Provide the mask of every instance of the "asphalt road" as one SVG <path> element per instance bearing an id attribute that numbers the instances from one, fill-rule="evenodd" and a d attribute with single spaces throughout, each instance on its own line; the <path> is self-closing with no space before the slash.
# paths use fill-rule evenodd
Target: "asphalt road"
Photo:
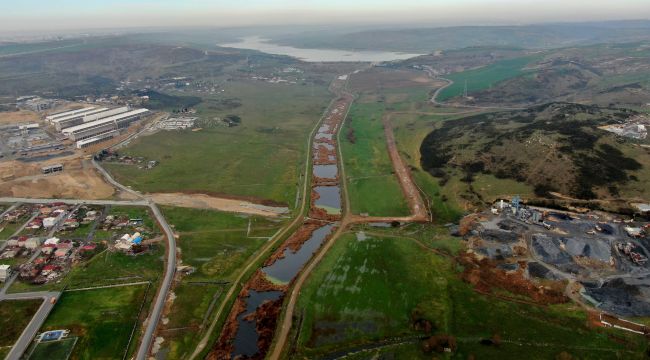
<path id="1" fill-rule="evenodd" d="M 169 292 L 176 269 L 176 244 L 173 230 L 171 228 L 157 206 L 151 201 L 146 199 L 129 201 L 109 200 L 58 199 L 38 199 L 20 198 L 0 197 L 0 202 L 15 202 L 36 204 L 40 203 L 63 202 L 69 204 L 83 204 L 129 206 L 148 206 L 151 210 L 164 232 L 168 240 L 167 249 L 167 256 L 165 276 L 154 302 L 149 318 L 145 321 L 146 325 L 137 355 L 136 359 L 141 360 L 146 360 L 153 341 L 154 334 L 162 314 L 167 296 Z M 24 332 L 16 345 L 25 343 L 29 344 L 36 333 L 28 332 Z M 42 307 L 34 318 L 41 317 L 46 318 L 52 307 Z M 133 191 L 120 185 L 119 187 L 126 191 L 140 195 Z M 37 327 L 34 331 L 39 331 Z M 113 179 L 108 176 L 107 179 Z M 4 299 L 0 296 L 0 300 Z"/>
<path id="2" fill-rule="evenodd" d="M 57 292 L 33 292 L 31 293 L 5 294 L 0 295 L 0 301 L 7 300 L 20 300 L 43 299 L 43 303 L 38 310 L 20 336 L 5 359 L 8 360 L 19 360 L 24 352 L 25 352 L 45 321 L 55 304 L 52 304 L 51 299 L 54 298 L 58 301 L 61 293 Z"/>

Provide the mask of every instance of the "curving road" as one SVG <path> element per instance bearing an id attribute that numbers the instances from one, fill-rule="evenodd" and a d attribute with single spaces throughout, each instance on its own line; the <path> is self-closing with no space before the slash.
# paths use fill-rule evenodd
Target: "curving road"
<path id="1" fill-rule="evenodd" d="M 153 336 L 160 320 L 176 269 L 176 243 L 173 231 L 155 203 L 147 199 L 127 201 L 115 200 L 97 200 L 75 199 L 40 199 L 0 197 L 0 202 L 23 203 L 29 203 L 34 204 L 43 203 L 60 202 L 78 205 L 82 204 L 105 205 L 138 206 L 148 206 L 168 239 L 165 275 L 157 294 L 149 318 L 145 321 L 146 325 L 137 354 L 136 359 L 141 360 L 146 360 L 153 341 Z M 30 343 L 36 333 L 23 333 L 19 341 L 21 344 L 25 342 Z M 38 314 L 42 314 L 46 317 L 51 309 L 41 307 Z M 129 192 L 142 196 L 138 193 L 120 185 L 119 187 Z M 29 295 L 28 294 L 14 294 L 5 296 L 12 296 Z M 0 300 L 5 299 L 0 296 Z M 35 331 L 39 331 L 37 327 Z"/>

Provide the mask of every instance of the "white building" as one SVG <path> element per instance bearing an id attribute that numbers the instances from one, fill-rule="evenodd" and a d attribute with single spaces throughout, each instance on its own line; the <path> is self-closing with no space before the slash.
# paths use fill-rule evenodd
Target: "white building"
<path id="1" fill-rule="evenodd" d="M 5 282 L 10 276 L 10 266 L 8 265 L 0 265 L 0 282 Z"/>
<path id="2" fill-rule="evenodd" d="M 68 136 L 71 140 L 76 141 L 87 139 L 128 127 L 132 123 L 136 121 L 149 112 L 149 110 L 143 108 L 116 115 L 64 129 L 62 131 L 63 134 Z"/>

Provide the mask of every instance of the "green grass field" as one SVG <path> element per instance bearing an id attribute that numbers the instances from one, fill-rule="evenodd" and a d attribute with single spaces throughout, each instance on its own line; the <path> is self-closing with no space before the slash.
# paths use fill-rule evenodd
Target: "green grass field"
<path id="1" fill-rule="evenodd" d="M 445 77 L 454 82 L 452 85 L 444 89 L 439 95 L 437 101 L 444 101 L 454 97 L 463 95 L 466 80 L 467 82 L 468 95 L 473 92 L 487 89 L 499 82 L 524 74 L 526 65 L 539 58 L 536 56 L 528 56 L 513 59 L 503 60 L 488 66 L 477 69 L 451 74 Z"/>
<path id="2" fill-rule="evenodd" d="M 586 327 L 586 314 L 578 307 L 570 304 L 541 307 L 508 302 L 476 293 L 470 286 L 462 281 L 454 264 L 450 259 L 431 250 L 424 239 L 429 238 L 429 232 L 409 227 L 402 230 L 368 230 L 364 238 L 349 232 L 338 240 L 315 270 L 300 295 L 297 314 L 302 314 L 295 356 L 307 357 L 345 350 L 356 350 L 389 338 L 422 335 L 411 326 L 414 315 L 432 322 L 435 334 L 452 334 L 458 341 L 458 349 L 451 358 L 466 359 L 470 356 L 477 358 L 519 359 L 523 357 L 537 359 L 552 359 L 564 351 L 577 358 L 642 358 L 646 345 L 642 337 L 630 335 L 621 332 Z M 398 358 L 432 358 L 419 350 L 417 344 L 394 347 L 379 351 Z M 505 345 L 499 348 L 480 345 L 480 339 L 489 338 L 498 333 Z M 450 248 L 451 242 L 460 240 L 449 238 L 443 247 Z"/>
<path id="3" fill-rule="evenodd" d="M 372 216 L 403 216 L 409 214 L 408 205 L 405 200 L 397 178 L 393 173 L 393 167 L 389 156 L 383 131 L 382 116 L 384 109 L 384 105 L 380 103 L 355 103 L 352 107 L 341 133 L 341 149 L 343 156 L 350 200 L 351 211 L 356 214 L 367 213 Z M 353 144 L 347 136 L 349 129 L 353 129 L 355 140 Z"/>
<path id="4" fill-rule="evenodd" d="M 74 347 L 78 338 L 73 336 L 72 338 L 68 338 L 59 341 L 51 342 L 38 343 L 29 357 L 30 360 L 43 360 L 58 359 L 63 360 L 68 359 L 74 349 Z"/>
<path id="5" fill-rule="evenodd" d="M 71 335 L 80 337 L 72 353 L 72 359 L 119 359 L 123 358 L 133 328 L 136 324 L 140 308 L 143 302 L 146 286 L 140 285 L 64 293 L 45 322 L 42 330 L 71 329 Z M 137 332 L 134 341 L 137 341 Z"/>
<path id="6" fill-rule="evenodd" d="M 167 359 L 178 359 L 187 357 L 196 346 L 203 333 L 202 325 L 206 324 L 214 308 L 210 308 L 211 304 L 218 306 L 227 290 L 228 283 L 233 281 L 251 256 L 268 240 L 260 237 L 271 236 L 283 225 L 282 221 L 253 216 L 249 216 L 205 210 L 168 207 L 162 207 L 167 220 L 179 234 L 178 244 L 183 264 L 195 267 L 195 272 L 184 277 L 180 284 L 173 289 L 176 296 L 169 319 L 162 332 L 164 338 L 163 351 L 169 351 Z M 250 222 L 250 234 L 247 233 Z"/>
<path id="7" fill-rule="evenodd" d="M 0 352 L 4 348 L 8 352 L 11 348 L 38 309 L 42 303 L 42 300 L 29 300 L 13 301 L 6 300 L 0 302 Z"/>
<path id="8" fill-rule="evenodd" d="M 162 132 L 139 139 L 122 152 L 160 161 L 160 165 L 149 171 L 138 170 L 134 166 L 111 164 L 107 167 L 121 183 L 146 192 L 195 191 L 253 197 L 271 200 L 294 207 L 299 177 L 304 168 L 306 145 L 309 133 L 318 120 L 331 97 L 325 86 L 282 85 L 259 82 L 230 82 L 226 88 L 226 98 L 239 98 L 243 106 L 227 110 L 213 109 L 209 99 L 197 106 L 198 116 L 207 120 L 232 114 L 240 115 L 242 122 L 240 126 L 229 128 L 225 127 L 207 128 L 197 132 Z"/>

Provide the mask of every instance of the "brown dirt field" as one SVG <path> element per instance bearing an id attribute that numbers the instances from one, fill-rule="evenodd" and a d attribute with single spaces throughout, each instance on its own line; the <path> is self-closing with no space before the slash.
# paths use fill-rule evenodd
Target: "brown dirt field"
<path id="1" fill-rule="evenodd" d="M 167 193 L 154 193 L 149 196 L 158 204 L 182 207 L 206 209 L 249 214 L 271 217 L 278 217 L 280 213 L 269 210 L 254 207 L 255 204 L 247 201 L 234 199 L 221 198 L 203 194 Z"/>
<path id="2" fill-rule="evenodd" d="M 110 198 L 115 193 L 115 189 L 104 181 L 100 174 L 96 171 L 88 161 L 74 155 L 41 162 L 27 163 L 12 161 L 0 163 L 0 175 L 5 181 L 0 182 L 0 195 L 11 197 L 44 198 L 44 197 L 65 198 L 100 199 Z M 61 162 L 64 166 L 64 171 L 58 174 L 46 175 L 41 175 L 41 167 Z"/>
<path id="3" fill-rule="evenodd" d="M 0 125 L 4 125 L 20 123 L 32 123 L 38 121 L 40 118 L 39 114 L 35 112 L 26 110 L 18 110 L 20 111 L 6 112 L 0 112 Z"/>

